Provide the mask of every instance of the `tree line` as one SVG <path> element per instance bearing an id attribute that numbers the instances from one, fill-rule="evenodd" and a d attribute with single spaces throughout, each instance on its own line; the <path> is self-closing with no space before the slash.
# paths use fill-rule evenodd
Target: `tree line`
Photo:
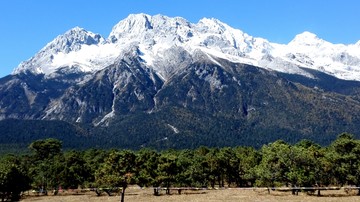
<path id="1" fill-rule="evenodd" d="M 122 200 L 128 185 L 136 184 L 142 187 L 204 187 L 208 188 L 223 187 L 278 187 L 282 186 L 295 187 L 314 187 L 355 185 L 360 187 L 360 140 L 355 139 L 351 134 L 343 133 L 329 145 L 324 148 L 309 140 L 304 140 L 292 145 L 280 140 L 267 144 L 257 150 L 251 147 L 230 147 L 216 148 L 200 147 L 196 149 L 172 150 L 158 151 L 146 148 L 136 151 L 114 149 L 110 150 L 90 149 L 82 151 L 71 150 L 62 152 L 62 142 L 56 139 L 46 139 L 38 140 L 30 144 L 31 153 L 24 155 L 6 155 L 0 158 L 0 196 L 2 201 L 18 201 L 22 191 L 33 189 L 44 192 L 51 189 L 55 194 L 60 189 L 91 188 L 108 191 L 112 189 L 122 189 Z M 154 195 L 159 195 L 158 189 L 154 189 Z"/>

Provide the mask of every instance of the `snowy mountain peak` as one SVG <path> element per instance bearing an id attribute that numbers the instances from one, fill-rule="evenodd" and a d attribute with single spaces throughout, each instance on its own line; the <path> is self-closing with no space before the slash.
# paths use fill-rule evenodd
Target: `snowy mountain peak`
<path id="1" fill-rule="evenodd" d="M 316 45 L 320 44 L 324 42 L 324 40 L 320 39 L 316 34 L 306 31 L 302 33 L 295 36 L 295 38 L 288 44 L 291 45 L 302 45 L 309 46 Z"/>
<path id="2" fill-rule="evenodd" d="M 229 26 L 214 18 L 203 18 L 199 21 L 198 25 L 204 27 L 205 27 L 209 30 L 214 31 L 216 33 L 222 33 L 229 28 Z"/>
<path id="3" fill-rule="evenodd" d="M 360 40 L 354 45 L 360 48 Z"/>
<path id="4" fill-rule="evenodd" d="M 141 13 L 143 14 L 131 14 L 126 18 L 114 26 L 109 36 L 109 39 L 114 43 L 117 39 L 121 39 L 123 37 L 124 33 L 135 35 L 143 32 L 149 29 L 152 29 L 151 20 L 151 16 Z"/>
<path id="5" fill-rule="evenodd" d="M 103 37 L 98 34 L 95 34 L 84 29 L 79 27 L 76 27 L 71 29 L 64 34 L 57 37 L 44 48 L 48 50 L 51 49 L 53 53 L 54 52 L 60 52 L 67 53 L 71 51 L 76 51 L 80 50 L 83 44 L 87 45 L 91 45 L 95 44 L 95 45 L 103 41 L 104 41 Z"/>
<path id="6" fill-rule="evenodd" d="M 179 17 L 170 18 L 166 16 L 160 15 L 151 16 L 144 14 L 130 14 L 126 19 L 122 20 L 117 24 L 113 28 L 109 36 L 108 41 L 115 43 L 121 43 L 119 44 L 129 43 L 129 41 L 136 41 L 148 45 L 155 42 L 157 38 L 159 40 L 173 38 L 177 38 L 177 36 L 183 37 L 186 31 L 187 30 L 191 29 L 192 24 L 183 18 Z"/>
<path id="7" fill-rule="evenodd" d="M 190 28 L 192 27 L 192 23 L 191 23 L 185 19 L 180 17 L 173 17 L 173 18 L 166 16 L 158 14 L 159 15 L 152 16 L 151 21 L 153 28 L 158 30 L 159 29 L 165 28 L 170 29 L 181 29 L 185 27 Z"/>
<path id="8" fill-rule="evenodd" d="M 304 31 L 304 32 L 299 34 L 295 36 L 295 39 L 306 39 L 304 40 L 309 39 L 319 39 L 317 35 L 308 31 Z"/>
<path id="9" fill-rule="evenodd" d="M 169 17 L 161 15 L 152 15 L 142 14 L 132 14 L 115 25 L 107 39 L 79 27 L 74 28 L 57 37 L 33 57 L 22 63 L 15 69 L 14 73 L 29 71 L 36 73 L 43 73 L 50 76 L 59 69 L 67 69 L 71 71 L 92 72 L 102 69 L 113 63 L 116 58 L 125 57 L 128 47 L 135 47 L 144 64 L 155 71 L 165 80 L 170 77 L 172 73 L 178 71 L 196 58 L 192 57 L 196 51 L 201 51 L 209 55 L 235 62 L 248 64 L 286 73 L 312 76 L 300 67 L 315 69 L 333 75 L 339 78 L 351 80 L 360 80 L 360 41 L 353 45 L 333 44 L 328 42 L 309 32 L 304 32 L 298 35 L 288 44 L 281 44 L 271 43 L 265 39 L 253 37 L 214 18 L 203 18 L 197 24 L 192 23 L 181 17 Z"/>
<path id="10" fill-rule="evenodd" d="M 29 71 L 36 74 L 46 74 L 48 75 L 54 72 L 59 68 L 67 67 L 71 69 L 71 72 L 76 71 L 87 71 L 82 67 L 78 68 L 78 64 L 83 64 L 81 61 L 86 53 L 85 53 L 89 46 L 96 46 L 101 43 L 105 43 L 105 39 L 101 35 L 90 32 L 82 28 L 78 27 L 75 27 L 65 32 L 63 35 L 57 36 L 54 40 L 49 43 L 43 48 L 33 57 L 28 60 L 23 62 L 14 70 L 13 74 Z M 76 54 L 77 52 L 81 52 L 82 48 L 86 50 L 81 54 Z M 67 57 L 65 56 L 72 55 L 72 57 Z"/>

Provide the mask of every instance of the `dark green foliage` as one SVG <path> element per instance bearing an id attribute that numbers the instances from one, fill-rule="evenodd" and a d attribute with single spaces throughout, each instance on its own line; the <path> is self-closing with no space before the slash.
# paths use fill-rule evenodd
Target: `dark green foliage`
<path id="1" fill-rule="evenodd" d="M 157 180 L 159 181 L 161 186 L 169 188 L 175 184 L 177 179 L 177 175 L 179 174 L 181 169 L 179 165 L 178 164 L 178 157 L 175 153 L 171 152 L 163 152 L 159 158 L 159 162 L 157 170 L 158 172 Z"/>
<path id="2" fill-rule="evenodd" d="M 158 168 L 160 154 L 153 150 L 147 149 L 142 149 L 137 153 L 136 162 L 137 172 L 138 174 L 137 179 L 139 186 L 144 187 L 152 187 L 150 186 L 156 187 L 160 186 L 160 182 L 158 178 L 157 179 L 158 173 L 157 167 Z"/>
<path id="3" fill-rule="evenodd" d="M 77 151 L 68 151 L 63 154 L 61 141 L 50 138 L 48 139 L 44 139 L 38 140 L 30 144 L 29 148 L 30 148 L 32 152 L 30 156 L 28 155 L 23 157 L 24 162 L 27 166 L 27 174 L 31 179 L 31 185 L 34 190 L 43 190 L 46 194 L 48 190 L 56 190 L 61 187 L 65 189 L 83 187 L 91 187 L 95 185 L 95 173 L 99 168 L 100 164 L 103 163 L 107 153 L 101 150 L 91 149 L 83 152 Z"/>
<path id="4" fill-rule="evenodd" d="M 0 159 L 0 197 L 1 201 L 18 201 L 20 198 L 20 193 L 29 189 L 30 187 L 30 179 L 27 174 L 25 165 L 22 163 L 20 158 L 13 156 L 6 156 L 1 158 Z"/>
<path id="5" fill-rule="evenodd" d="M 42 160 L 52 158 L 55 156 L 60 154 L 61 153 L 62 145 L 61 141 L 57 140 L 58 139 L 48 138 L 50 139 L 42 140 L 38 140 L 30 144 L 29 148 L 34 152 L 35 159 L 38 160 Z"/>
<path id="6" fill-rule="evenodd" d="M 333 183 L 342 184 L 340 185 L 349 184 L 353 184 L 360 185 L 360 177 L 359 173 L 360 163 L 359 157 L 360 153 L 360 142 L 354 139 L 352 134 L 345 133 L 341 133 L 338 137 L 329 147 L 327 151 L 326 156 L 328 160 L 332 165 L 331 172 L 334 176 L 336 181 Z"/>
<path id="7" fill-rule="evenodd" d="M 138 176 L 136 164 L 136 156 L 133 152 L 128 150 L 118 151 L 113 150 L 109 154 L 105 160 L 96 172 L 95 177 L 95 183 L 98 187 L 102 188 L 111 189 L 121 188 L 122 192 L 121 197 L 121 202 L 124 202 L 125 191 L 129 184 L 134 184 L 136 181 L 136 177 Z"/>
<path id="8" fill-rule="evenodd" d="M 106 188 L 111 187 L 121 187 L 126 188 L 128 184 L 133 183 L 136 173 L 136 158 L 135 154 L 131 151 L 127 150 L 120 151 L 112 150 L 107 156 L 104 162 L 99 168 L 96 173 L 95 182 L 96 180 L 97 187 L 102 187 Z"/>
<path id="9" fill-rule="evenodd" d="M 279 186 L 283 183 L 287 183 L 289 182 L 286 177 L 286 173 L 289 172 L 289 168 L 287 164 L 289 160 L 288 155 L 290 154 L 290 150 L 291 146 L 285 142 L 280 140 L 275 142 L 268 145 L 263 146 L 261 150 L 262 159 L 256 170 L 257 174 L 257 178 L 256 185 L 261 186 L 270 187 Z"/>
<path id="10" fill-rule="evenodd" d="M 75 189 L 79 187 L 80 186 L 85 186 L 85 182 L 89 182 L 93 180 L 93 175 L 95 175 L 91 172 L 91 168 L 89 164 L 85 161 L 84 157 L 80 152 L 76 151 L 70 151 L 65 153 L 64 160 L 63 165 L 64 163 L 64 167 L 63 169 L 60 173 L 61 184 L 62 188 L 68 188 Z"/>
<path id="11" fill-rule="evenodd" d="M 108 151 L 95 149 L 91 149 L 84 151 L 69 151 L 63 152 L 61 141 L 54 139 L 46 139 L 38 140 L 30 144 L 32 154 L 21 156 L 6 156 L 0 159 L 0 196 L 4 199 L 18 200 L 20 192 L 32 188 L 38 190 L 56 190 L 60 187 L 65 188 L 97 188 L 99 194 L 105 190 L 109 195 L 114 191 L 122 190 L 122 202 L 124 198 L 126 188 L 133 183 L 143 187 L 154 187 L 154 194 L 159 195 L 158 187 L 208 187 L 212 188 L 221 187 L 246 187 L 259 186 L 272 187 L 277 186 L 310 187 L 355 185 L 359 187 L 360 179 L 360 161 L 358 157 L 360 153 L 360 140 L 354 139 L 354 136 L 348 133 L 343 133 L 327 147 L 322 147 L 309 140 L 303 140 L 293 145 L 281 140 L 262 146 L 260 150 L 250 147 L 233 147 L 211 148 L 203 146 L 196 149 L 175 150 L 171 149 L 160 152 L 145 148 L 138 151 L 124 150 L 112 150 Z M 170 189 L 165 193 L 170 194 Z"/>
<path id="12" fill-rule="evenodd" d="M 81 153 L 84 162 L 86 163 L 82 166 L 89 172 L 84 174 L 86 174 L 86 176 L 83 176 L 83 179 L 86 179 L 83 183 L 84 186 L 89 187 L 94 187 L 95 185 L 95 174 L 99 167 L 104 161 L 108 154 L 106 151 L 97 149 L 89 149 Z"/>
<path id="13" fill-rule="evenodd" d="M 31 165 L 29 169 L 29 175 L 32 179 L 32 187 L 38 190 L 43 190 L 47 195 L 47 190 L 57 190 L 61 185 L 61 172 L 65 170 L 64 158 L 63 154 L 61 150 L 61 141 L 54 139 L 47 139 L 43 140 L 39 140 L 32 143 L 29 147 L 33 152 L 32 156 L 28 160 L 27 164 Z"/>
<path id="14" fill-rule="evenodd" d="M 9 153 L 18 153 L 19 151 L 25 153 L 30 152 L 26 149 L 30 143 L 39 139 L 54 138 L 61 140 L 65 149 L 75 148 L 77 149 L 81 149 L 90 147 L 92 143 L 85 129 L 84 129 L 79 126 L 65 122 L 61 121 L 48 121 L 26 120 L 7 119 L 0 121 L 0 154 Z M 12 152 L 13 148 L 17 148 L 15 152 Z M 8 148 L 8 150 L 4 149 Z"/>

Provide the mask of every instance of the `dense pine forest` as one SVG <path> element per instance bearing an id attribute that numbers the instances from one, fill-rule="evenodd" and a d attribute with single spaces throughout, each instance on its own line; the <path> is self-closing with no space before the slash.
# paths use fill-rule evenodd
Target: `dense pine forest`
<path id="1" fill-rule="evenodd" d="M 110 150 L 90 149 L 81 151 L 75 150 L 62 151 L 62 142 L 56 139 L 43 139 L 32 142 L 28 147 L 30 151 L 26 154 L 18 155 L 7 154 L 0 157 L 0 196 L 2 201 L 18 201 L 21 197 L 21 192 L 31 189 L 45 193 L 50 190 L 55 195 L 59 189 L 90 188 L 96 190 L 99 194 L 116 190 L 122 190 L 123 197 L 128 185 L 138 185 L 142 187 L 204 187 L 208 188 L 223 187 L 310 187 L 360 185 L 360 140 L 355 139 L 351 134 L 342 133 L 330 145 L 323 147 L 308 140 L 303 140 L 295 144 L 290 144 L 282 140 L 265 145 L 258 149 L 250 147 L 230 147 L 216 148 L 200 147 L 196 149 L 172 150 L 157 151 L 145 148 L 135 151 L 114 149 Z M 154 195 L 158 195 L 157 189 L 154 189 Z"/>

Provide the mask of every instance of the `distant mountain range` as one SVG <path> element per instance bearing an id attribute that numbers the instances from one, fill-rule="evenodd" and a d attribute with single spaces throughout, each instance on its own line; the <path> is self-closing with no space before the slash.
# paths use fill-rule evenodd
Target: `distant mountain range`
<path id="1" fill-rule="evenodd" d="M 21 63 L 12 74 L 0 79 L 0 144 L 24 143 L 40 137 L 57 137 L 70 147 L 77 145 L 83 146 L 139 148 L 143 147 L 166 148 L 186 148 L 204 145 L 211 146 L 260 145 L 280 138 L 292 142 L 305 138 L 325 144 L 334 139 L 341 132 L 360 134 L 360 42 L 351 45 L 335 44 L 320 39 L 314 34 L 307 32 L 297 35 L 288 45 L 272 43 L 264 39 L 250 36 L 215 19 L 202 19 L 196 25 L 180 17 L 172 18 L 160 15 L 134 14 L 116 24 L 107 39 L 78 27 L 72 29 L 54 39 L 30 59 Z"/>

